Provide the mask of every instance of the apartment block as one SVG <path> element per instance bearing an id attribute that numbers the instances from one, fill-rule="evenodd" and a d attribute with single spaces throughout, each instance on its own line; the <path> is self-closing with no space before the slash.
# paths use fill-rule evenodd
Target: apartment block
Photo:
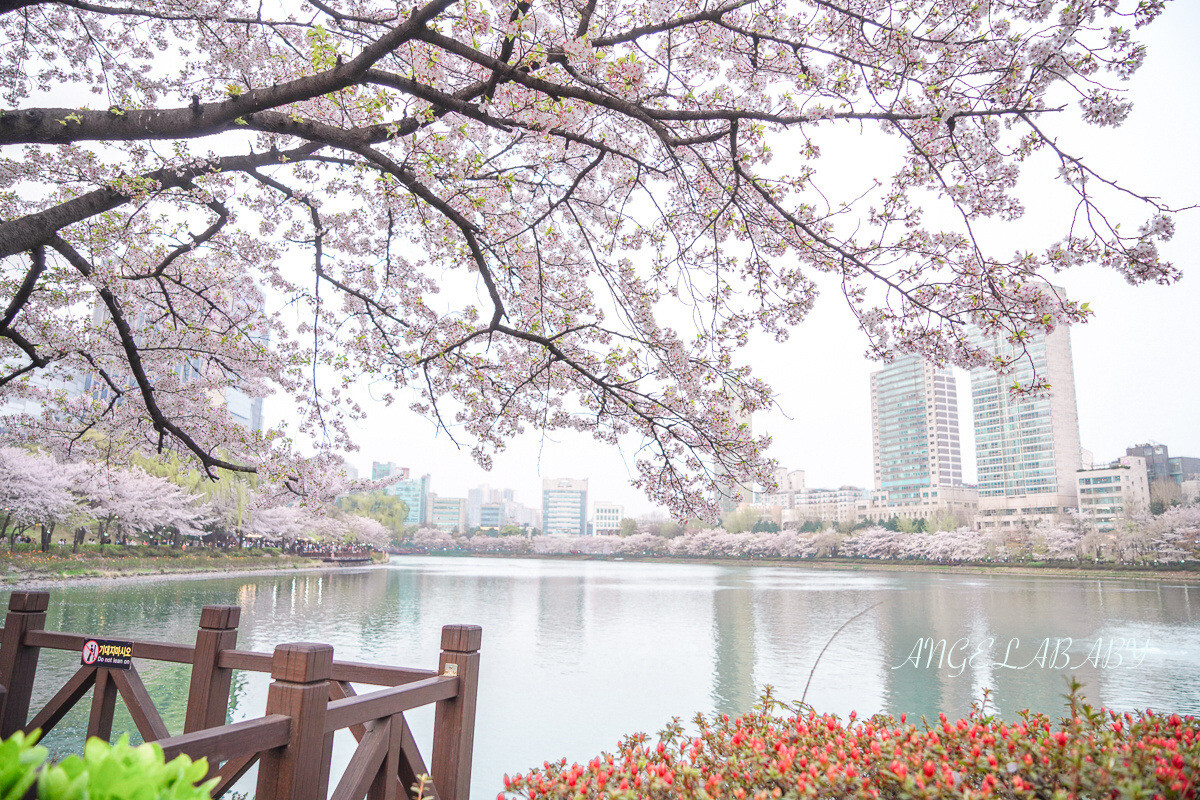
<path id="1" fill-rule="evenodd" d="M 509 525 L 514 525 L 527 528 L 532 527 L 540 527 L 540 514 L 536 509 L 530 508 L 518 502 L 505 500 L 507 501 L 486 502 L 480 506 L 478 527 L 482 529 L 497 530 Z"/>
<path id="2" fill-rule="evenodd" d="M 475 488 L 467 490 L 467 523 L 469 527 L 491 527 L 483 522 L 481 514 L 484 504 L 494 504 L 515 503 L 515 492 L 511 489 L 494 489 L 485 483 Z"/>
<path id="3" fill-rule="evenodd" d="M 409 475 L 409 469 L 399 467 L 393 462 L 380 462 L 374 461 L 372 465 L 371 480 L 376 481 L 391 477 L 395 477 L 398 479 L 407 479 Z"/>
<path id="4" fill-rule="evenodd" d="M 795 497 L 805 492 L 805 472 L 801 470 L 789 470 L 782 468 L 775 472 L 776 487 L 774 491 L 755 493 L 754 498 L 755 505 L 761 507 L 777 507 L 781 509 L 790 509 L 795 507 Z"/>

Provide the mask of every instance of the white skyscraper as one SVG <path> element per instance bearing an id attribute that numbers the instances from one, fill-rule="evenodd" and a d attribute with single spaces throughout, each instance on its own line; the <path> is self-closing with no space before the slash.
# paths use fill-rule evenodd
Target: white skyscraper
<path id="1" fill-rule="evenodd" d="M 1018 358 L 1013 371 L 1001 375 L 986 367 L 971 369 L 971 378 L 980 510 L 975 522 L 980 529 L 1008 529 L 1051 521 L 1078 506 L 1076 474 L 1082 463 L 1069 329 L 1061 326 L 1048 335 L 1032 335 L 1024 341 L 1025 353 L 1001 336 L 985 336 L 977 332 L 975 341 L 994 354 Z M 1051 386 L 1048 391 L 1032 396 L 1014 396 L 1010 388 L 1016 380 L 1028 384 L 1035 372 Z"/>

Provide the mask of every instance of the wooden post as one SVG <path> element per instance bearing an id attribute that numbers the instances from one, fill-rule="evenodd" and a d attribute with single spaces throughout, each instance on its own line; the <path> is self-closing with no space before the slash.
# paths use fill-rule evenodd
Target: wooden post
<path id="1" fill-rule="evenodd" d="M 333 651 L 329 644 L 293 643 L 276 646 L 273 654 L 272 671 L 273 683 L 269 686 L 265 715 L 282 714 L 291 717 L 291 742 L 285 747 L 263 752 L 260 756 L 256 800 L 325 800 L 327 795 L 328 771 L 325 766 L 331 756 L 325 745 L 325 725 Z"/>
<path id="2" fill-rule="evenodd" d="M 40 648 L 25 645 L 23 641 L 26 630 L 44 630 L 49 593 L 42 591 L 23 591 L 11 593 L 0 645 L 0 685 L 6 689 L 6 696 L 0 716 L 0 738 L 6 738 L 26 725 Z"/>
<path id="3" fill-rule="evenodd" d="M 481 627 L 473 625 L 452 625 L 443 627 L 441 641 L 442 651 L 439 661 L 439 672 L 443 675 L 456 675 L 459 681 L 457 697 L 436 703 L 431 770 L 434 787 L 438 800 L 469 800 L 479 667 L 479 650 L 481 642 Z"/>
<path id="4" fill-rule="evenodd" d="M 210 605 L 202 609 L 193 660 L 184 729 L 184 734 L 226 724 L 232 670 L 218 667 L 218 660 L 221 650 L 235 649 L 241 610 L 238 606 L 224 606 Z"/>
<path id="5" fill-rule="evenodd" d="M 87 731 L 87 738 L 98 737 L 106 741 L 110 741 L 116 700 L 118 695 L 118 688 L 116 683 L 112 678 L 108 669 L 101 668 L 97 670 Z"/>

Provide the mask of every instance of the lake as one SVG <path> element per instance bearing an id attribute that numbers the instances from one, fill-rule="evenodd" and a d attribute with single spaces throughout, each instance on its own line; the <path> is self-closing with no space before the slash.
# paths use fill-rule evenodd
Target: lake
<path id="1" fill-rule="evenodd" d="M 1090 701 L 1123 711 L 1142 708 L 1200 715 L 1200 584 L 1158 580 L 819 569 L 795 567 L 399 556 L 383 567 L 230 578 L 170 579 L 67 585 L 52 589 L 47 629 L 192 643 L 201 606 L 234 603 L 243 609 L 238 648 L 269 652 L 278 642 L 330 642 L 337 658 L 435 669 L 441 626 L 468 622 L 484 627 L 472 798 L 490 800 L 501 789 L 501 776 L 559 757 L 584 761 L 636 731 L 656 732 L 673 717 L 748 710 L 768 683 L 782 700 L 804 699 L 819 711 L 962 716 L 990 690 L 989 707 L 1007 718 L 1026 707 L 1059 715 L 1068 673 L 1077 677 Z M 145 662 L 138 667 L 172 734 L 181 731 L 187 692 L 187 666 Z M 78 666 L 78 655 L 46 651 L 42 656 L 34 708 L 39 708 Z M 266 677 L 236 673 L 231 713 L 236 720 L 263 714 Z M 85 700 L 49 739 L 56 752 L 77 748 L 87 721 Z M 409 719 L 419 740 L 429 741 L 433 713 L 425 709 Z M 335 759 L 349 758 L 348 742 L 339 742 Z M 122 714 L 113 731 L 134 729 Z"/>

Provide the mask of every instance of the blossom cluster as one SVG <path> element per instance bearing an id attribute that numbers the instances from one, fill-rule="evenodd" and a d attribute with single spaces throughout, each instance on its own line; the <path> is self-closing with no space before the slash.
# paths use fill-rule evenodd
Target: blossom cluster
<path id="1" fill-rule="evenodd" d="M 1130 110 L 1125 84 L 1146 57 L 1139 30 L 1162 12 L 1163 0 L 766 0 L 735 2 L 516 4 L 491 0 L 424 0 L 416 4 L 335 0 L 312 5 L 235 0 L 10 1 L 0 3 L 0 349 L 0 436 L 97 458 L 116 451 L 187 453 L 210 477 L 220 469 L 257 470 L 269 480 L 304 481 L 306 444 L 325 454 L 354 448 L 351 423 L 364 418 L 360 388 L 424 414 L 486 467 L 510 439 L 530 431 L 579 431 L 605 444 L 629 444 L 635 484 L 677 516 L 718 516 L 717 496 L 736 484 L 769 483 L 773 465 L 745 420 L 774 403 L 772 389 L 752 373 L 744 348 L 764 335 L 782 341 L 813 309 L 820 282 L 836 288 L 874 357 L 914 354 L 962 366 L 1031 367 L 1018 392 L 1047 388 L 1025 349 L 1029 336 L 1088 319 L 1089 308 L 1049 287 L 1060 270 L 1096 263 L 1135 283 L 1172 283 L 1180 275 L 1161 247 L 1171 236 L 1174 208 L 1151 191 L 1125 186 L 1049 128 L 1066 107 L 1094 126 L 1121 125 Z M 1054 182 L 1045 241 L 1010 242 L 981 233 L 1022 216 L 1027 191 Z M 226 398 L 287 397 L 289 422 L 261 432 L 239 425 Z M 851 135 L 862 164 L 822 160 L 820 142 Z M 966 332 L 975 328 L 1013 346 L 998 362 Z M 91 107 L 61 108 L 64 98 L 92 98 Z"/>
<path id="2" fill-rule="evenodd" d="M 776 798 L 860 798 L 866 800 L 957 798 L 1057 798 L 1142 798 L 1160 800 L 1194 797 L 1200 770 L 1200 720 L 1155 712 L 1125 713 L 1087 706 L 1072 693 L 1068 716 L 1057 721 L 1029 710 L 1006 722 L 977 709 L 964 719 L 913 722 L 882 715 L 859 721 L 853 713 L 846 719 L 776 704 L 768 695 L 754 711 L 741 716 L 697 716 L 693 732 L 672 723 L 653 743 L 644 733 L 630 736 L 612 753 L 604 753 L 583 764 L 559 760 L 506 779 L 497 800 L 579 800 L 604 797 L 616 800 L 772 800 Z"/>

